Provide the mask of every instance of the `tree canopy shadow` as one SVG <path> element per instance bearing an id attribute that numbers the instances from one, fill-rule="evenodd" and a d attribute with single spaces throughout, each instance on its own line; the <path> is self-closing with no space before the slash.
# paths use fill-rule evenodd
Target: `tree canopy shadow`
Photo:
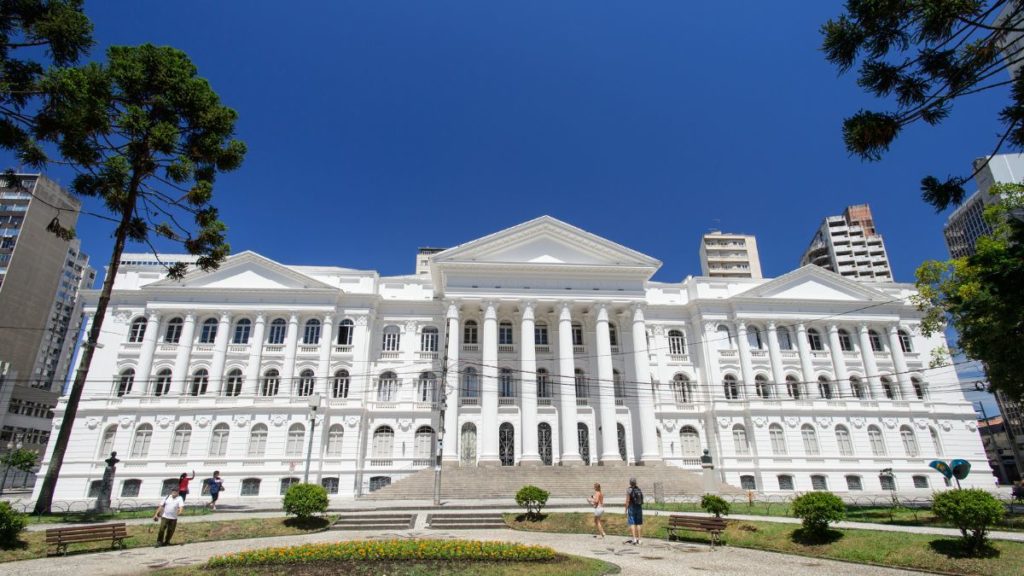
<path id="1" fill-rule="evenodd" d="M 545 520 L 548 516 L 548 514 L 538 514 L 526 513 L 524 514 L 518 514 L 516 517 L 516 522 L 539 522 Z"/>
<path id="2" fill-rule="evenodd" d="M 29 548 L 29 543 L 20 539 L 15 539 L 11 541 L 0 542 L 0 550 L 23 550 Z"/>
<path id="3" fill-rule="evenodd" d="M 976 548 L 972 548 L 962 539 L 947 539 L 932 540 L 929 545 L 932 550 L 949 558 L 955 559 L 968 558 L 995 558 L 1000 556 L 1000 551 L 989 543 L 986 543 Z"/>
<path id="4" fill-rule="evenodd" d="M 795 543 L 808 546 L 817 546 L 831 544 L 836 542 L 843 538 L 844 534 L 841 531 L 829 529 L 821 532 L 809 531 L 803 528 L 794 529 L 790 539 Z"/>
<path id="5" fill-rule="evenodd" d="M 291 517 L 284 520 L 284 526 L 305 530 L 319 530 L 326 529 L 330 524 L 330 519 L 322 516 L 312 516 L 307 518 Z"/>

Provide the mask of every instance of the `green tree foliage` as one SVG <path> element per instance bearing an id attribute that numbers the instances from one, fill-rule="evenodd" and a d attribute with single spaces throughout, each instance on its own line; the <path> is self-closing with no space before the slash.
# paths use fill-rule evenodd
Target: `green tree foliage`
<path id="1" fill-rule="evenodd" d="M 705 512 L 720 518 L 723 515 L 728 515 L 731 508 L 729 502 L 719 496 L 711 494 L 706 494 L 702 497 L 700 505 Z"/>
<path id="2" fill-rule="evenodd" d="M 24 529 L 28 522 L 28 518 L 26 514 L 21 513 L 11 507 L 10 502 L 0 501 L 0 548 L 8 549 L 13 547 L 18 544 L 18 539 L 20 532 Z"/>
<path id="3" fill-rule="evenodd" d="M 189 253 L 198 256 L 196 265 L 203 270 L 215 269 L 229 253 L 224 227 L 212 202 L 216 174 L 239 168 L 246 150 L 243 143 L 233 138 L 237 114 L 223 104 L 183 51 L 149 44 L 136 47 L 111 47 L 107 52 L 107 63 L 91 63 L 81 68 L 55 68 L 41 80 L 42 102 L 33 130 L 37 140 L 50 143 L 78 172 L 71 187 L 77 195 L 99 199 L 115 217 L 114 246 L 89 335 L 71 391 L 35 512 L 48 512 L 91 360 L 104 320 L 113 283 L 127 241 L 147 244 L 153 251 L 153 235 L 180 242 Z M 171 277 L 182 277 L 188 266 L 179 263 L 167 267 Z"/>
<path id="4" fill-rule="evenodd" d="M 1018 148 L 1024 148 L 1024 75 L 1010 81 L 1007 69 L 1010 64 L 1024 61 L 1024 47 L 1012 47 L 1006 57 L 1000 52 L 1011 34 L 1024 32 L 1024 0 L 847 0 L 843 14 L 821 26 L 825 58 L 843 74 L 859 63 L 856 80 L 864 90 L 891 103 L 890 109 L 882 111 L 861 110 L 844 120 L 843 130 L 844 143 L 850 152 L 868 160 L 878 160 L 904 128 L 919 121 L 935 126 L 948 116 L 955 99 L 1012 83 L 1011 101 L 998 115 L 1006 128 L 1003 140 Z M 940 211 L 961 202 L 968 177 L 958 176 L 944 179 L 928 176 L 921 183 L 923 199 Z"/>
<path id="5" fill-rule="evenodd" d="M 39 82 L 48 65 L 66 66 L 76 63 L 92 46 L 92 24 L 82 12 L 82 0 L 0 0 L 0 147 L 17 151 L 24 162 L 38 167 L 46 157 L 33 138 L 31 128 L 34 123 L 34 112 L 32 105 L 40 94 Z M 40 56 L 46 57 L 44 62 L 36 60 Z"/>
<path id="6" fill-rule="evenodd" d="M 527 515 L 534 518 L 539 516 L 549 497 L 549 492 L 535 486 L 530 485 L 526 485 L 518 491 L 515 498 L 517 505 L 524 507 L 527 511 Z"/>
<path id="7" fill-rule="evenodd" d="M 934 497 L 932 510 L 940 519 L 953 524 L 960 529 L 964 543 L 968 550 L 976 552 L 985 545 L 988 528 L 1002 520 L 1005 514 L 1004 505 L 983 489 L 957 489 L 938 493 Z"/>
<path id="8" fill-rule="evenodd" d="M 839 497 L 830 492 L 809 492 L 794 499 L 791 506 L 793 516 L 802 519 L 803 528 L 812 535 L 822 535 L 827 531 L 830 523 L 838 522 L 845 519 L 846 511 L 845 505 Z"/>
<path id="9" fill-rule="evenodd" d="M 976 241 L 976 254 L 941 262 L 928 260 L 917 269 L 918 307 L 925 312 L 921 330 L 926 334 L 943 331 L 947 317 L 959 334 L 958 347 L 969 358 L 981 361 L 985 364 L 991 387 L 1017 399 L 1024 399 L 1024 383 L 1019 376 L 1020 370 L 1017 356 L 1024 347 L 1024 224 L 1013 215 L 1024 211 L 1024 186 L 1013 184 L 996 184 L 989 190 L 1001 200 L 985 209 L 985 219 L 994 231 Z"/>
<path id="10" fill-rule="evenodd" d="M 283 500 L 283 508 L 286 514 L 294 515 L 301 520 L 325 513 L 328 507 L 329 501 L 326 489 L 322 486 L 314 484 L 302 483 L 290 486 Z"/>
<path id="11" fill-rule="evenodd" d="M 37 466 L 39 457 L 36 452 L 26 449 L 16 449 L 6 452 L 0 459 L 0 464 L 25 473 L 31 472 Z"/>

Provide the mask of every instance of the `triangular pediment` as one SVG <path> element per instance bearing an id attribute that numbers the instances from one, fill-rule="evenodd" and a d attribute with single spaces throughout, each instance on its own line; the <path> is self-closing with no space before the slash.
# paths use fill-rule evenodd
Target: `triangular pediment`
<path id="1" fill-rule="evenodd" d="M 738 295 L 743 298 L 758 298 L 788 300 L 852 301 L 885 301 L 890 299 L 885 293 L 857 282 L 815 265 L 808 265 L 753 288 Z"/>
<path id="2" fill-rule="evenodd" d="M 179 281 L 167 279 L 147 285 L 146 288 L 188 288 L 192 289 L 261 290 L 329 289 L 333 287 L 250 251 L 246 251 L 230 257 L 216 270 L 208 272 L 200 270 L 192 270 Z"/>
<path id="3" fill-rule="evenodd" d="M 431 258 L 434 264 L 457 263 L 525 264 L 584 266 L 618 266 L 650 268 L 652 274 L 661 264 L 658 260 L 570 225 L 549 216 L 544 216 L 436 254 Z"/>

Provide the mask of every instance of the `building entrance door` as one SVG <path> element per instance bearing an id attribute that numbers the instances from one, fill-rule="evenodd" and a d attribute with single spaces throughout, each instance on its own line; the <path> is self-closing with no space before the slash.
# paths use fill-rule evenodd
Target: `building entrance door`
<path id="1" fill-rule="evenodd" d="M 514 429 L 512 425 L 506 422 L 499 427 L 499 455 L 502 466 L 514 466 L 514 452 L 515 448 L 514 437 Z"/>
<path id="2" fill-rule="evenodd" d="M 538 451 L 541 459 L 544 465 L 552 465 L 552 431 L 551 426 L 547 423 L 540 423 L 538 426 Z"/>
<path id="3" fill-rule="evenodd" d="M 589 430 L 586 424 L 582 423 L 578 423 L 578 445 L 580 456 L 583 461 L 586 465 L 590 465 L 590 461 Z"/>
<path id="4" fill-rule="evenodd" d="M 462 429 L 460 441 L 460 463 L 464 466 L 475 465 L 477 456 L 476 437 L 476 427 L 471 423 L 465 423 Z"/>

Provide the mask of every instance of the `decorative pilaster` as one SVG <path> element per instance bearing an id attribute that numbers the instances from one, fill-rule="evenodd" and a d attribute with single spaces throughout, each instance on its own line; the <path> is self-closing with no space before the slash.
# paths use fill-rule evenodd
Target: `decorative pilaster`
<path id="1" fill-rule="evenodd" d="M 809 383 L 814 382 L 814 371 L 810 353 L 806 327 L 803 323 L 797 324 L 797 346 L 800 360 L 803 383 L 799 385 L 802 392 L 807 390 Z"/>
<path id="2" fill-rule="evenodd" d="M 135 394 L 151 394 L 150 388 L 152 379 L 151 374 L 154 355 L 158 336 L 160 328 L 160 314 L 152 311 L 147 318 L 147 324 L 140 352 L 140 355 L 136 373 Z"/>
<path id="3" fill-rule="evenodd" d="M 193 345 L 196 322 L 196 315 L 192 312 L 188 312 L 185 316 L 182 332 L 178 344 L 174 367 L 173 378 L 176 384 L 171 387 L 171 395 L 180 395 L 187 394 L 189 375 L 188 371 L 191 353 Z"/>
<path id="4" fill-rule="evenodd" d="M 913 397 L 913 391 L 903 350 L 899 336 L 899 325 L 893 324 L 888 327 L 888 331 L 891 353 L 900 391 L 900 399 Z"/>
<path id="5" fill-rule="evenodd" d="M 835 323 L 828 326 L 830 354 L 832 360 L 838 396 L 841 398 L 850 398 L 852 395 L 845 360 L 844 352 L 842 348 L 838 331 L 838 327 Z"/>
<path id="6" fill-rule="evenodd" d="M 214 350 L 211 364 L 210 385 L 210 390 L 214 391 L 218 395 L 224 395 L 223 385 L 222 387 L 231 323 L 231 315 L 227 312 L 221 312 L 217 330 L 214 342 Z"/>
<path id="7" fill-rule="evenodd" d="M 317 374 L 317 379 L 314 388 L 314 392 L 320 392 L 326 397 L 330 397 L 327 392 L 330 388 L 330 367 L 331 355 L 333 348 L 333 327 L 334 317 L 332 313 L 326 313 L 322 320 L 322 324 Z"/>
<path id="8" fill-rule="evenodd" d="M 281 383 L 289 396 L 294 393 L 295 362 L 297 346 L 299 335 L 299 318 L 297 314 L 291 314 L 288 323 L 284 360 L 281 373 L 282 381 Z"/>
<path id="9" fill-rule="evenodd" d="M 749 344 L 745 322 L 739 320 L 736 324 L 737 332 L 737 345 L 741 370 L 741 374 L 743 381 L 741 388 L 743 392 L 743 399 L 748 399 L 757 395 L 750 392 L 754 382 Z"/>
<path id="10" fill-rule="evenodd" d="M 772 371 L 772 376 L 774 382 L 771 395 L 774 397 L 784 396 L 778 389 L 782 386 L 785 380 L 777 331 L 777 326 L 773 320 L 767 323 L 769 354 Z"/>
<path id="11" fill-rule="evenodd" d="M 862 323 L 858 327 L 861 354 L 866 374 L 866 379 L 869 387 L 871 398 L 877 398 L 885 397 L 881 389 L 880 379 L 878 374 L 877 361 L 871 344 L 869 327 Z"/>
<path id="12" fill-rule="evenodd" d="M 246 373 L 246 377 L 243 394 L 254 396 L 258 394 L 262 351 L 264 343 L 266 326 L 266 319 L 265 314 L 259 313 L 256 317 L 253 336 L 250 340 L 250 351 Z"/>

